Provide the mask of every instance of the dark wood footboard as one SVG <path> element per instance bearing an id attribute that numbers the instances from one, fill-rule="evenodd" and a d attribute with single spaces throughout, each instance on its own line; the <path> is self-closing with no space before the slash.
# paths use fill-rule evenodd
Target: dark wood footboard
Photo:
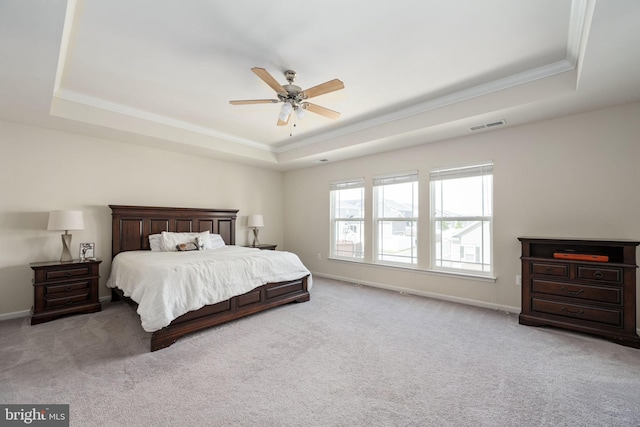
<path id="1" fill-rule="evenodd" d="M 175 319 L 167 326 L 162 329 L 152 333 L 150 349 L 154 351 L 168 347 L 181 337 L 187 334 L 224 323 L 279 306 L 293 302 L 303 302 L 311 300 L 307 285 L 308 275 L 302 278 L 290 281 L 266 284 L 246 293 L 218 303 L 206 306 L 198 310 L 189 312 Z M 130 298 L 124 297 L 120 289 L 113 289 L 112 302 L 122 299 L 134 305 L 136 304 Z"/>

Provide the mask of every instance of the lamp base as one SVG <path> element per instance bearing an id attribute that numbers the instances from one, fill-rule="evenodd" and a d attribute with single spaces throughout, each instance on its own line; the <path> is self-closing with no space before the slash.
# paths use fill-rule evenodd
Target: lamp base
<path id="1" fill-rule="evenodd" d="M 69 262 L 73 260 L 70 250 L 71 241 L 72 239 L 72 235 L 67 233 L 61 235 L 62 240 L 63 248 L 60 260 L 60 262 Z"/>
<path id="2" fill-rule="evenodd" d="M 260 244 L 258 238 L 259 229 L 258 228 L 254 228 L 253 231 L 254 237 L 252 245 L 253 247 L 257 247 Z"/>

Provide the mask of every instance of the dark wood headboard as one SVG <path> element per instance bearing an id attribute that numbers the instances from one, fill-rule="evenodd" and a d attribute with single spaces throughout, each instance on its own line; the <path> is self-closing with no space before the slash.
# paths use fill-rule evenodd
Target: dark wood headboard
<path id="1" fill-rule="evenodd" d="M 142 250 L 149 250 L 149 235 L 159 233 L 163 231 L 178 232 L 200 232 L 208 230 L 212 233 L 221 235 L 226 244 L 235 245 L 235 227 L 238 210 L 222 209 L 179 208 L 135 206 L 109 205 L 112 211 L 112 257 L 123 251 Z"/>

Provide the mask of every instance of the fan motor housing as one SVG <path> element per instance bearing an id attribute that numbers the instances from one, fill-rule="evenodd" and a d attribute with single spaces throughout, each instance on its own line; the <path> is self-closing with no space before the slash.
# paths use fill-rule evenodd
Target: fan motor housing
<path id="1" fill-rule="evenodd" d="M 295 71 L 291 70 L 287 70 L 283 72 L 286 79 L 289 83 L 293 83 L 293 82 L 295 79 L 297 74 Z"/>

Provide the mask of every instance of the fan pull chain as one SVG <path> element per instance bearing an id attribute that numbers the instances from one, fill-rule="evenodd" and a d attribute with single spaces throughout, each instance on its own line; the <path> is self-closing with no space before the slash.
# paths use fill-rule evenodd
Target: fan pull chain
<path id="1" fill-rule="evenodd" d="M 290 123 L 290 132 L 289 136 L 292 137 L 293 135 L 294 128 L 297 126 L 297 123 L 295 123 L 297 119 L 295 116 L 295 115 L 292 111 L 290 118 L 289 125 Z"/>

